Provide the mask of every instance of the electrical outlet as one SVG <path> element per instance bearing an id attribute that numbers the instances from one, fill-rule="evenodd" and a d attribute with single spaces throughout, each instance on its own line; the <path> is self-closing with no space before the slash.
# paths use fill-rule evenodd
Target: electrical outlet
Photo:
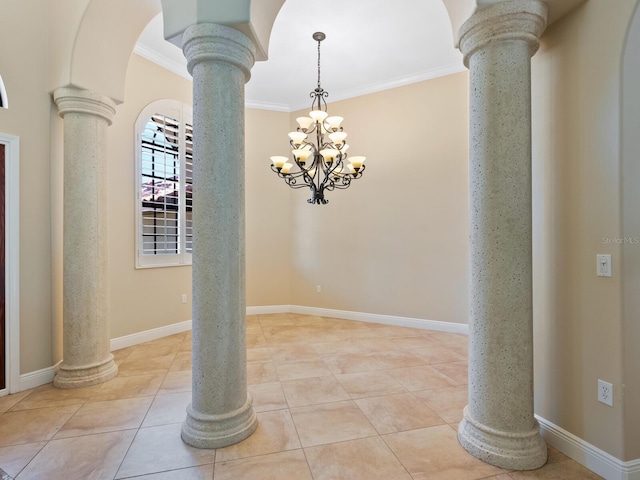
<path id="1" fill-rule="evenodd" d="M 319 293 L 317 294 L 321 293 L 322 290 L 321 285 L 317 285 L 316 288 L 316 293 Z"/>
<path id="2" fill-rule="evenodd" d="M 598 380 L 598 401 L 607 405 L 613 406 L 613 385 L 609 383 L 602 380 Z"/>
<path id="3" fill-rule="evenodd" d="M 183 304 L 187 303 L 187 296 L 186 294 L 182 294 L 181 299 L 181 300 Z"/>

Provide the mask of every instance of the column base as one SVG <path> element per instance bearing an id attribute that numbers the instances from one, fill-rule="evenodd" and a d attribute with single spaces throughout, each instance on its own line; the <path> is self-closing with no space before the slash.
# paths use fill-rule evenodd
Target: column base
<path id="1" fill-rule="evenodd" d="M 471 418 L 467 406 L 464 410 L 464 416 L 458 428 L 458 438 L 461 445 L 473 456 L 492 465 L 511 470 L 533 470 L 541 467 L 547 462 L 547 445 L 540 435 L 538 422 L 534 419 L 535 425 L 533 430 L 525 432 L 512 432 L 500 431 L 483 425 Z"/>
<path id="2" fill-rule="evenodd" d="M 235 411 L 220 415 L 210 415 L 195 411 L 190 403 L 187 408 L 187 418 L 183 424 L 181 436 L 184 442 L 193 447 L 206 449 L 219 448 L 235 444 L 249 437 L 256 429 L 258 424 L 256 415 L 253 408 L 251 399 L 248 397 L 244 405 Z"/>
<path id="3" fill-rule="evenodd" d="M 66 365 L 64 361 L 56 368 L 56 372 L 53 383 L 55 388 L 68 389 L 86 387 L 106 382 L 117 376 L 119 367 L 115 364 L 113 354 L 108 354 L 110 355 L 102 362 L 87 365 L 77 366 Z"/>

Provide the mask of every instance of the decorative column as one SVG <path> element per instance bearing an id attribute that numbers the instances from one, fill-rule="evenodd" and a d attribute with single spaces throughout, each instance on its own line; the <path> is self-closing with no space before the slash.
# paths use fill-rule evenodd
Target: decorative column
<path id="1" fill-rule="evenodd" d="M 532 258 L 531 132 L 530 59 L 538 49 L 540 36 L 546 25 L 546 5 L 538 0 L 511 0 L 482 7 L 461 27 L 460 48 L 470 72 L 470 310 L 469 337 L 469 402 L 458 430 L 459 441 L 468 452 L 485 462 L 508 469 L 525 470 L 538 468 L 546 462 L 547 453 L 533 409 Z"/>
<path id="2" fill-rule="evenodd" d="M 187 444 L 201 448 L 218 448 L 236 443 L 251 435 L 257 426 L 257 419 L 247 392 L 246 371 L 245 319 L 246 315 L 245 290 L 244 88 L 254 62 L 255 48 L 249 37 L 232 28 L 214 24 L 197 24 L 189 27 L 183 34 L 183 49 L 193 81 L 194 123 L 193 160 L 193 242 L 192 271 L 193 309 L 193 375 L 192 402 L 187 408 L 187 417 L 182 428 L 182 438 Z"/>
<path id="3" fill-rule="evenodd" d="M 64 201 L 63 250 L 63 362 L 58 366 L 53 385 L 59 388 L 73 388 L 89 386 L 107 381 L 116 376 L 118 369 L 110 352 L 110 341 L 107 263 L 107 189 L 106 166 L 107 129 L 115 113 L 115 104 L 108 98 L 91 91 L 70 87 L 56 89 L 54 96 L 60 115 L 64 120 Z"/>

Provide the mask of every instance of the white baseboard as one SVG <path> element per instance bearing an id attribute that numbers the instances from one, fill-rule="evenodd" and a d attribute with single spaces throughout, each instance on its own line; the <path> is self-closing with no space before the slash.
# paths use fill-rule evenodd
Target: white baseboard
<path id="1" fill-rule="evenodd" d="M 608 480 L 640 480 L 640 459 L 624 462 L 568 432 L 540 417 L 536 416 L 540 424 L 543 437 L 548 443 L 569 457 Z M 415 328 L 454 333 L 468 334 L 468 325 L 462 324 L 421 319 L 374 314 L 291 305 L 282 305 L 278 306 L 250 307 L 246 310 L 248 314 L 292 313 L 321 316 Z"/>
<path id="2" fill-rule="evenodd" d="M 55 371 L 56 365 L 25 374 L 20 375 L 20 381 L 19 391 L 23 391 L 53 382 Z"/>
<path id="3" fill-rule="evenodd" d="M 561 452 L 607 480 L 640 480 L 640 459 L 624 462 L 568 432 L 541 417 L 536 415 L 541 427 L 541 433 L 546 442 Z M 454 333 L 468 334 L 468 325 L 462 324 L 394 316 L 290 305 L 247 307 L 247 315 L 286 313 L 313 315 L 352 320 Z M 189 320 L 113 339 L 110 344 L 112 350 L 124 348 L 178 333 L 190 330 L 193 323 Z M 20 391 L 32 388 L 52 382 L 55 372 L 55 366 L 20 375 Z"/>
<path id="4" fill-rule="evenodd" d="M 269 305 L 267 306 L 250 306 L 246 308 L 247 315 L 270 314 L 287 313 L 291 313 L 292 305 Z"/>
<path id="5" fill-rule="evenodd" d="M 257 306 L 247 307 L 247 315 L 286 313 L 291 313 L 321 316 L 350 320 L 431 330 L 435 331 L 468 334 L 468 326 L 463 324 L 394 316 L 311 307 L 291 305 L 274 305 L 270 306 Z M 111 339 L 110 344 L 111 351 L 132 346 L 190 330 L 193 322 L 189 320 L 133 334 Z M 55 372 L 55 365 L 38 371 L 28 373 L 20 376 L 20 391 L 35 387 L 52 382 Z"/>
<path id="6" fill-rule="evenodd" d="M 356 312 L 311 307 L 297 306 L 292 306 L 292 313 L 321 316 L 381 324 L 431 330 L 443 332 L 454 333 L 468 334 L 468 324 L 463 324 L 422 319 Z"/>
<path id="7" fill-rule="evenodd" d="M 559 427 L 543 418 L 535 415 L 541 426 L 541 433 L 546 442 L 561 452 L 607 480 L 640 480 L 640 459 L 624 462 Z"/>
<path id="8" fill-rule="evenodd" d="M 282 313 L 291 313 L 320 316 L 373 323 L 438 331 L 442 332 L 468 334 L 468 325 L 456 323 L 404 317 L 348 311 L 330 309 L 313 307 L 290 305 L 281 305 L 277 306 L 269 306 L 247 307 L 247 315 Z"/>
<path id="9" fill-rule="evenodd" d="M 192 326 L 192 321 L 190 320 L 185 321 L 136 333 L 112 339 L 111 338 L 110 345 L 111 352 L 112 351 L 132 346 L 142 343 L 191 330 Z"/>

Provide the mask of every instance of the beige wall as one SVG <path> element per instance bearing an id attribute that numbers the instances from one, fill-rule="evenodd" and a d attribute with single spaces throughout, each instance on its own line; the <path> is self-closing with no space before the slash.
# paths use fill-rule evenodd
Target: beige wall
<path id="1" fill-rule="evenodd" d="M 289 114 L 282 112 L 272 112 L 264 110 L 246 109 L 246 137 L 245 141 L 246 175 L 246 238 L 247 306 L 287 305 L 292 302 L 290 287 L 291 281 L 291 246 L 290 215 L 291 206 L 289 189 L 283 185 L 270 168 L 270 156 L 279 154 L 283 149 L 288 148 Z"/>
<path id="2" fill-rule="evenodd" d="M 533 59 L 533 107 L 534 283 L 536 412 L 544 418 L 618 458 L 626 458 L 623 437 L 623 377 L 621 297 L 621 251 L 619 245 L 603 243 L 603 237 L 618 238 L 622 236 L 620 198 L 620 108 L 621 60 L 625 34 L 636 0 L 590 0 L 567 17 L 551 26 L 545 34 L 540 52 Z M 602 379 L 614 385 L 614 408 L 597 402 L 597 379 Z M 613 262 L 613 278 L 596 277 L 597 253 L 611 253 Z"/>
<path id="3" fill-rule="evenodd" d="M 299 305 L 462 323 L 467 323 L 468 214 L 468 100 L 467 73 L 460 73 L 383 92 L 329 104 L 329 114 L 343 116 L 351 155 L 365 154 L 367 167 L 362 178 L 353 182 L 349 190 L 328 192 L 328 205 L 307 204 L 308 190 L 292 191 L 292 300 Z M 322 285 L 322 294 L 316 294 L 316 285 Z M 307 111 L 292 114 L 292 119 Z"/>
<path id="4" fill-rule="evenodd" d="M 51 295 L 50 190 L 50 144 L 49 140 L 51 100 L 47 90 L 48 40 L 48 2 L 40 2 L 39 9 L 34 9 L 32 3 L 15 0 L 3 1 L 0 17 L 0 71 L 8 93 L 9 109 L 0 109 L 0 132 L 20 137 L 20 337 L 20 372 L 25 373 L 52 366 L 51 326 Z"/>
<path id="5" fill-rule="evenodd" d="M 192 96 L 190 82 L 159 67 L 136 55 L 132 55 L 129 63 L 125 93 L 125 102 L 118 106 L 113 123 L 109 129 L 108 164 L 109 200 L 108 208 L 109 216 L 109 269 L 111 334 L 113 338 L 191 319 L 191 270 L 189 266 L 135 269 L 135 201 L 136 195 L 134 125 L 141 110 L 152 101 L 168 98 L 179 100 L 190 105 Z M 182 304 L 180 298 L 183 293 L 188 295 L 188 304 Z"/>
<path id="6" fill-rule="evenodd" d="M 346 115 L 352 150 L 369 155 L 367 175 L 347 192 L 333 192 L 326 207 L 306 204 L 307 191 L 292 191 L 269 170 L 269 155 L 287 152 L 289 126 L 297 114 L 247 109 L 246 116 L 247 306 L 295 304 L 466 323 L 467 178 L 466 129 L 467 75 L 461 74 L 331 105 L 332 111 Z M 110 181 L 114 194 L 108 210 L 120 212 L 110 217 L 110 255 L 112 338 L 192 318 L 190 309 L 179 303 L 181 293 L 190 293 L 190 267 L 134 270 L 133 151 L 133 124 L 140 110 L 152 100 L 173 96 L 189 103 L 190 83 L 134 55 L 130 63 L 125 103 L 119 107 L 110 132 Z M 383 139 L 376 129 L 379 122 L 366 114 L 372 106 L 394 120 Z M 429 138 L 421 151 L 412 142 L 423 135 Z M 387 178 L 397 176 L 401 181 L 399 185 L 387 185 Z M 333 250 L 315 247 L 333 242 Z M 323 286 L 323 294 L 315 294 L 317 283 Z M 429 118 L 421 119 L 423 109 L 430 112 Z M 151 86 L 144 79 L 152 77 L 156 79 Z M 408 178 L 400 173 L 413 172 Z M 324 221 L 332 228 L 322 227 Z"/>
<path id="7" fill-rule="evenodd" d="M 136 55 L 132 55 L 128 68 L 125 102 L 119 106 L 113 123 L 109 130 L 109 182 L 111 194 L 109 200 L 109 255 L 112 332 L 114 338 L 191 319 L 191 266 L 135 269 L 135 205 L 134 124 L 141 110 L 152 101 L 165 98 L 176 99 L 191 105 L 192 83 Z M 289 219 L 288 192 L 274 181 L 269 168 L 269 153 L 277 150 L 280 136 L 286 136 L 289 118 L 286 113 L 248 109 L 246 113 L 246 182 L 247 264 L 247 306 L 288 304 L 290 300 L 289 289 Z M 187 294 L 188 304 L 181 304 L 181 294 Z"/>

